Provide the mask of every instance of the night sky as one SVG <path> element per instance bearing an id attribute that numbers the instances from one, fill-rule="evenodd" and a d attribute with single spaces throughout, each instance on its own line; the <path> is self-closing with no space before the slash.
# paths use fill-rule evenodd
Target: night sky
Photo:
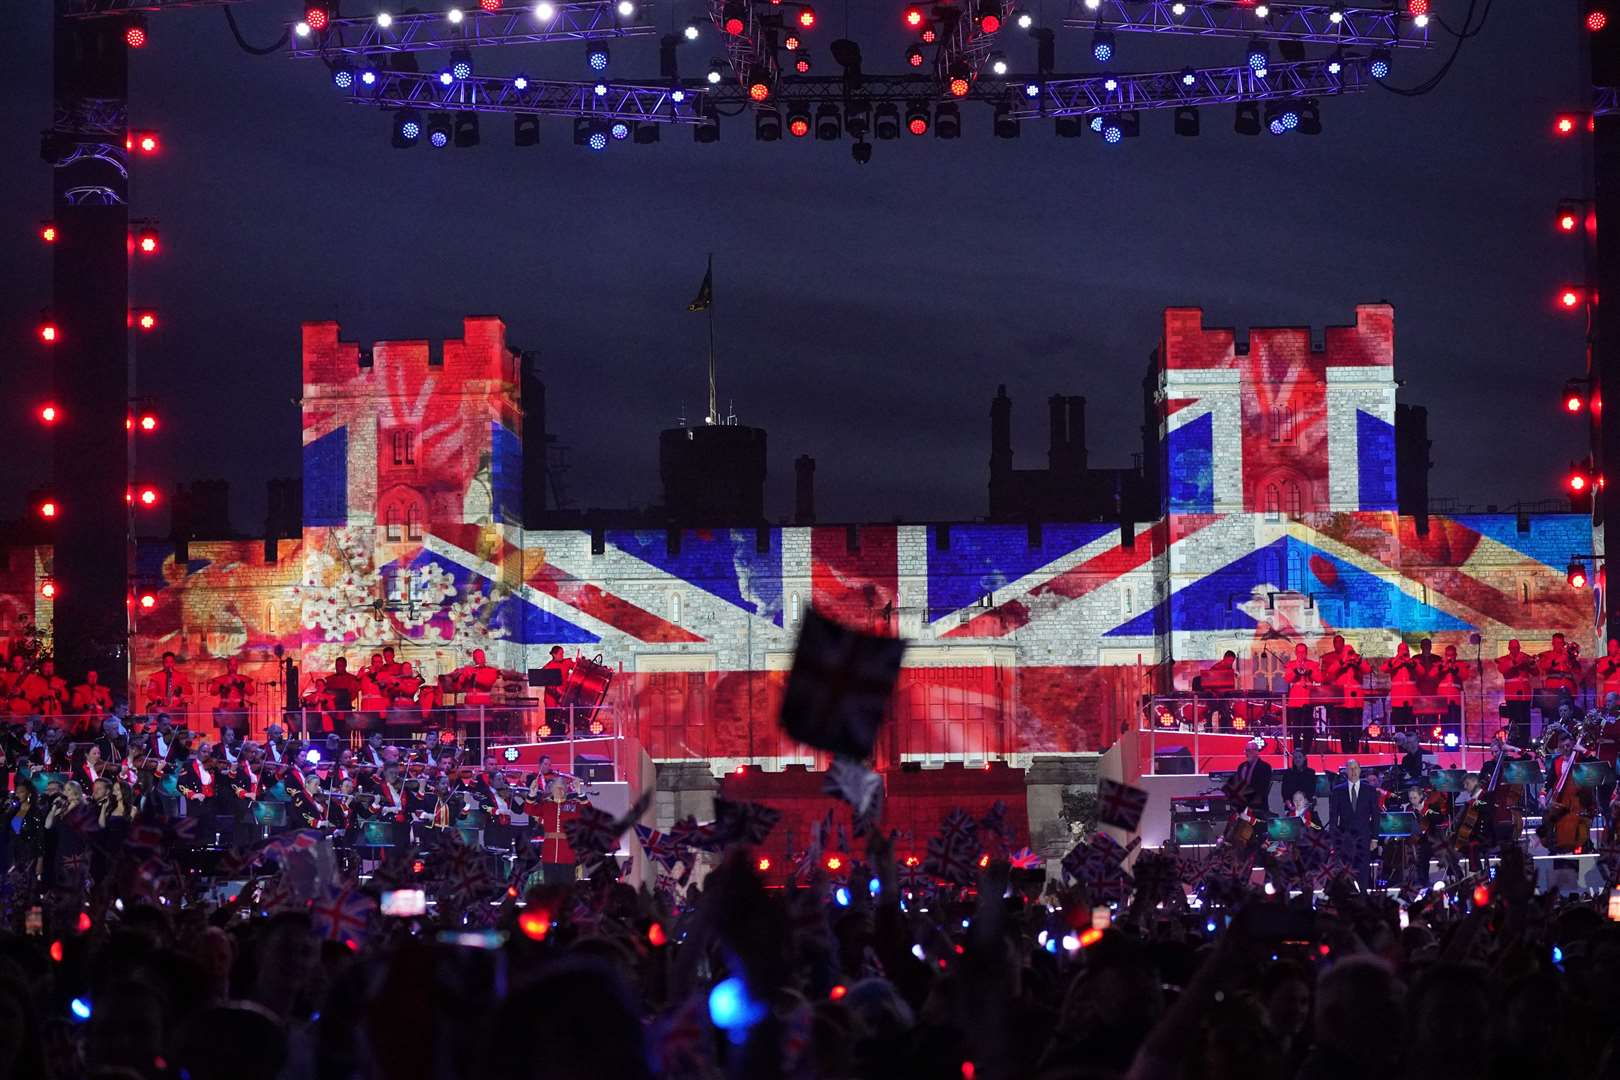
<path id="1" fill-rule="evenodd" d="M 131 126 L 160 129 L 167 149 L 132 174 L 132 213 L 160 218 L 164 255 L 141 266 L 135 302 L 160 309 L 166 326 L 142 355 L 142 390 L 159 398 L 165 425 L 144 480 L 230 479 L 236 528 L 259 529 L 266 478 L 299 473 L 299 322 L 335 318 L 351 340 L 458 337 L 463 314 L 500 314 L 513 344 L 542 354 L 553 430 L 571 450 L 577 505 L 639 505 L 657 498 L 656 431 L 704 411 L 705 318 L 685 311 L 714 252 L 722 403 L 770 433 L 769 514 L 791 513 L 794 456 L 815 455 L 821 520 L 973 519 L 986 513 L 989 401 L 1002 381 L 1014 399 L 1015 465 L 1044 466 L 1046 395 L 1086 394 L 1092 464 L 1124 465 L 1139 446 L 1140 381 L 1166 305 L 1202 305 L 1210 326 L 1350 323 L 1357 301 L 1394 304 L 1400 400 L 1429 406 L 1434 494 L 1481 506 L 1552 497 L 1584 439 L 1557 400 L 1565 377 L 1583 372 L 1582 319 L 1553 310 L 1554 290 L 1579 273 L 1579 247 L 1552 228 L 1556 200 L 1583 192 L 1580 148 L 1551 138 L 1551 114 L 1581 103 L 1574 16 L 1560 4 L 1500 5 L 1437 92 L 1410 100 L 1379 90 L 1322 101 L 1322 136 L 1235 136 L 1229 107 L 1204 109 L 1201 138 L 1176 138 L 1168 112 L 1144 112 L 1141 138 L 1110 149 L 1095 138 L 1057 140 L 1049 124 L 1026 122 L 1019 141 L 993 139 L 989 106 L 964 106 L 964 138 L 877 143 L 869 166 L 852 162 L 849 143 L 756 143 L 749 116 L 725 121 L 721 142 L 703 147 L 675 128 L 657 146 L 614 145 L 599 155 L 572 146 L 567 119 L 544 121 L 539 148 L 513 148 L 509 118 L 483 116 L 483 146 L 468 150 L 390 149 L 388 114 L 348 104 L 319 64 L 240 52 L 217 9 L 168 12 L 152 21 L 152 43 L 131 62 Z M 45 481 L 49 447 L 31 412 L 50 379 L 33 327 L 50 300 L 48 252 L 35 233 L 50 208 L 50 170 L 38 159 L 38 133 L 50 124 L 49 3 L 9 4 L 0 67 L 10 74 L 0 153 L 3 452 L 13 468 L 0 516 L 20 516 L 28 485 Z M 863 43 L 868 72 L 902 68 L 899 1 L 823 5 L 810 45 L 820 74 L 835 70 L 826 45 L 843 33 Z M 1119 71 L 1236 64 L 1242 41 L 1120 38 Z M 480 73 L 584 79 L 583 46 L 563 43 L 477 53 Z M 254 0 L 236 7 L 248 40 L 268 44 L 301 4 Z M 613 76 L 649 79 L 658 71 L 656 37 L 613 43 Z M 1397 54 L 1393 83 L 1415 85 L 1441 62 L 1449 37 L 1435 51 Z M 1058 70 L 1094 71 L 1083 32 L 1058 31 Z M 713 30 L 681 51 L 682 73 L 696 78 L 720 49 Z M 1015 71 L 1033 67 L 1033 43 L 1004 31 Z M 1435 0 L 1440 16 L 1461 19 L 1462 0 Z M 1055 24 L 1067 6 L 1048 0 L 1042 17 Z M 370 13 L 375 0 L 348 0 L 346 13 Z"/>

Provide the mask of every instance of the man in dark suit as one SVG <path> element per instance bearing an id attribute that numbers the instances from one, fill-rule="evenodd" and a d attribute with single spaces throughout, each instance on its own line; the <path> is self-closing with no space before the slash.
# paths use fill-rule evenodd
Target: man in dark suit
<path id="1" fill-rule="evenodd" d="M 1371 783 L 1363 782 L 1359 763 L 1353 759 L 1346 764 L 1346 782 L 1335 786 L 1331 794 L 1329 828 L 1340 857 L 1352 871 L 1363 889 L 1371 889 L 1370 866 L 1371 847 L 1376 834 L 1377 794 Z"/>
<path id="2" fill-rule="evenodd" d="M 1233 793 L 1232 809 L 1246 809 L 1258 817 L 1270 817 L 1269 804 L 1272 776 L 1271 766 L 1260 757 L 1261 741 L 1252 739 L 1244 745 L 1245 761 L 1231 777 L 1228 790 Z"/>

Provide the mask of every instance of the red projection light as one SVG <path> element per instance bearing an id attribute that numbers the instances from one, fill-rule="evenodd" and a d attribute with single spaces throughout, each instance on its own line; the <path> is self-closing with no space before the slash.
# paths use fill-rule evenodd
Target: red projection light
<path id="1" fill-rule="evenodd" d="M 40 233 L 42 241 L 46 243 L 54 243 L 57 239 L 58 235 L 56 227 L 52 223 L 47 223 L 41 226 Z"/>
<path id="2" fill-rule="evenodd" d="M 40 517 L 50 520 L 57 519 L 59 512 L 58 504 L 53 500 L 47 499 L 42 501 L 38 505 L 38 512 Z"/>
<path id="3" fill-rule="evenodd" d="M 938 30 L 932 25 L 928 25 L 921 31 L 921 39 L 924 44 L 933 44 L 937 42 L 938 38 Z"/>
<path id="4" fill-rule="evenodd" d="M 810 72 L 812 65 L 811 59 L 807 54 L 801 53 L 795 57 L 794 67 L 797 72 L 801 74 L 806 74 Z"/>
<path id="5" fill-rule="evenodd" d="M 158 501 L 158 494 L 156 489 L 149 487 L 141 488 L 138 494 L 138 498 L 141 504 L 146 507 L 150 507 L 155 506 Z"/>
<path id="6" fill-rule="evenodd" d="M 133 321 L 141 330 L 149 332 L 155 329 L 158 321 L 154 312 L 148 310 L 135 313 Z"/>
<path id="7" fill-rule="evenodd" d="M 751 99 L 756 102 L 763 102 L 770 96 L 770 87 L 768 83 L 761 80 L 756 80 L 750 84 L 748 93 Z"/>
<path id="8" fill-rule="evenodd" d="M 1593 7 L 1588 10 L 1584 20 L 1584 24 L 1587 30 L 1594 33 L 1604 30 L 1608 24 L 1609 18 L 1606 10 L 1600 7 Z"/>
<path id="9" fill-rule="evenodd" d="M 155 254 L 159 248 L 159 240 L 157 230 L 145 228 L 139 231 L 137 235 L 137 246 L 144 254 Z"/>
<path id="10" fill-rule="evenodd" d="M 745 27 L 744 21 L 739 15 L 729 15 L 725 17 L 724 24 L 725 32 L 733 36 L 738 36 L 742 34 Z"/>
<path id="11" fill-rule="evenodd" d="M 137 16 L 126 25 L 124 32 L 124 39 L 127 46 L 132 49 L 141 49 L 148 43 L 148 35 L 145 20 Z"/>
<path id="12" fill-rule="evenodd" d="M 979 22 L 979 29 L 986 34 L 993 34 L 999 31 L 1001 24 L 1000 16 L 993 12 L 986 12 L 981 15 Z"/>
<path id="13" fill-rule="evenodd" d="M 142 593 L 139 598 L 139 606 L 143 609 L 149 610 L 155 607 L 156 599 L 154 595 L 150 593 Z"/>
<path id="14" fill-rule="evenodd" d="M 1567 581 L 1572 589 L 1583 589 L 1589 584 L 1584 564 L 1579 561 L 1572 561 L 1569 565 L 1567 571 Z"/>
<path id="15" fill-rule="evenodd" d="M 804 6 L 798 13 L 797 20 L 800 26 L 806 29 L 814 28 L 816 21 L 816 13 L 812 7 Z"/>
<path id="16" fill-rule="evenodd" d="M 59 331 L 57 326 L 52 320 L 46 320 L 39 325 L 38 332 L 39 336 L 42 342 L 46 344 L 52 344 L 56 343 L 59 337 Z"/>
<path id="17" fill-rule="evenodd" d="M 158 421 L 154 414 L 147 414 L 140 416 L 139 425 L 142 431 L 150 433 L 156 430 L 158 426 Z"/>
<path id="18" fill-rule="evenodd" d="M 921 9 L 915 6 L 905 8 L 903 17 L 905 25 L 909 28 L 914 30 L 920 28 L 924 21 L 924 15 Z"/>
<path id="19" fill-rule="evenodd" d="M 40 587 L 40 595 L 45 599 L 54 599 L 57 595 L 57 585 L 52 578 L 46 578 L 42 580 Z"/>
<path id="20" fill-rule="evenodd" d="M 794 116 L 789 123 L 789 131 L 794 137 L 802 138 L 808 135 L 810 131 L 810 122 L 808 118 L 803 116 Z"/>
<path id="21" fill-rule="evenodd" d="M 316 4 L 306 6 L 303 22 L 313 31 L 324 31 L 329 24 L 330 14 L 324 6 Z"/>
<path id="22" fill-rule="evenodd" d="M 1577 469 L 1571 472 L 1566 479 L 1566 487 L 1571 493 L 1579 495 L 1588 492 L 1590 485 L 1590 479 L 1584 472 Z"/>
<path id="23" fill-rule="evenodd" d="M 40 407 L 38 414 L 41 421 L 46 424 L 53 424 L 60 418 L 60 412 L 54 404 L 48 403 Z"/>
<path id="24" fill-rule="evenodd" d="M 1415 17 L 1428 15 L 1430 12 L 1430 0 L 1408 0 L 1407 7 L 1408 14 Z"/>
<path id="25" fill-rule="evenodd" d="M 783 40 L 783 47 L 790 52 L 797 52 L 802 45 L 802 41 L 798 33 L 794 31 L 788 31 Z"/>
<path id="26" fill-rule="evenodd" d="M 908 130 L 915 136 L 921 136 L 926 135 L 929 128 L 929 123 L 926 117 L 918 115 L 911 117 L 908 121 Z"/>
<path id="27" fill-rule="evenodd" d="M 1558 298 L 1559 305 L 1566 310 L 1572 310 L 1578 307 L 1583 301 L 1584 295 L 1581 289 L 1569 287 L 1560 291 Z"/>
<path id="28" fill-rule="evenodd" d="M 966 77 L 960 76 L 953 76 L 949 82 L 949 91 L 953 97 L 965 97 L 969 91 L 969 81 Z"/>
<path id="29" fill-rule="evenodd" d="M 1579 123 L 1578 117 L 1573 114 L 1560 114 L 1555 117 L 1554 126 L 1555 133 L 1560 136 L 1568 136 L 1576 131 Z"/>

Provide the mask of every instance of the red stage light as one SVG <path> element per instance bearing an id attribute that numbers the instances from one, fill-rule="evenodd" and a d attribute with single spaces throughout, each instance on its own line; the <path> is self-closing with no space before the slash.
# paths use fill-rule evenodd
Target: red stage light
<path id="1" fill-rule="evenodd" d="M 155 313 L 151 311 L 141 311 L 135 317 L 135 322 L 142 331 L 152 331 L 157 325 L 157 319 Z"/>
<path id="2" fill-rule="evenodd" d="M 797 19 L 800 26 L 806 29 L 814 27 L 816 23 L 816 13 L 812 7 L 804 6 L 799 12 Z"/>
<path id="3" fill-rule="evenodd" d="M 326 29 L 329 23 L 330 15 L 324 5 L 312 4 L 306 7 L 303 21 L 311 30 L 320 31 Z"/>
<path id="4" fill-rule="evenodd" d="M 59 505 L 53 500 L 47 499 L 39 503 L 38 508 L 39 516 L 46 519 L 56 519 L 59 513 Z"/>
<path id="5" fill-rule="evenodd" d="M 128 47 L 134 49 L 144 48 L 148 41 L 148 35 L 144 20 L 137 18 L 127 25 L 124 32 L 124 39 Z"/>
<path id="6" fill-rule="evenodd" d="M 965 97 L 969 90 L 969 80 L 961 76 L 955 76 L 950 79 L 949 84 L 949 90 L 952 96 L 957 97 Z"/>
<path id="7" fill-rule="evenodd" d="M 921 40 L 926 44 L 934 44 L 938 38 L 938 33 L 936 28 L 932 25 L 928 25 L 921 31 Z"/>
<path id="8" fill-rule="evenodd" d="M 978 862 L 979 868 L 983 869 L 988 867 L 990 861 L 988 854 L 982 854 Z"/>
<path id="9" fill-rule="evenodd" d="M 661 924 L 655 921 L 650 924 L 647 933 L 649 944 L 655 948 L 662 947 L 668 943 L 668 937 Z"/>
<path id="10" fill-rule="evenodd" d="M 153 254 L 157 252 L 159 247 L 158 233 L 154 229 L 141 229 L 137 235 L 137 245 L 142 252 L 148 254 Z"/>
<path id="11" fill-rule="evenodd" d="M 82 934 L 88 932 L 92 926 L 92 920 L 90 916 L 87 912 L 81 911 L 77 917 L 75 926 L 76 932 Z"/>
<path id="12" fill-rule="evenodd" d="M 1428 15 L 1430 11 L 1430 0 L 1408 0 L 1407 6 L 1408 14 L 1414 17 Z"/>
<path id="13" fill-rule="evenodd" d="M 158 502 L 158 494 L 155 488 L 146 487 L 140 490 L 138 496 L 139 500 L 143 506 L 152 507 Z"/>
<path id="14" fill-rule="evenodd" d="M 57 408 L 54 404 L 46 404 L 41 407 L 39 411 L 39 416 L 42 422 L 49 424 L 54 423 L 59 417 L 59 412 Z"/>
<path id="15" fill-rule="evenodd" d="M 57 586 L 53 579 L 49 578 L 45 578 L 41 583 L 40 588 L 40 595 L 46 599 L 54 599 L 57 594 Z"/>
<path id="16" fill-rule="evenodd" d="M 536 941 L 544 940 L 549 932 L 551 921 L 549 915 L 543 911 L 525 911 L 519 917 L 518 922 L 520 930 L 529 938 Z"/>
<path id="17" fill-rule="evenodd" d="M 1583 297 L 1581 290 L 1573 288 L 1566 288 L 1559 293 L 1558 302 L 1564 309 L 1573 309 L 1581 304 Z"/>
<path id="18" fill-rule="evenodd" d="M 841 1000 L 848 993 L 848 988 L 842 984 L 837 984 L 829 990 L 829 999 L 834 1001 Z"/>
<path id="19" fill-rule="evenodd" d="M 143 609 L 152 609 L 156 603 L 156 599 L 154 595 L 150 593 L 142 593 L 139 598 L 139 606 Z"/>
<path id="20" fill-rule="evenodd" d="M 999 31 L 1001 24 L 1001 20 L 999 15 L 993 12 L 985 12 L 980 18 L 979 26 L 981 31 L 986 34 L 993 34 Z"/>
<path id="21" fill-rule="evenodd" d="M 810 122 L 807 117 L 799 116 L 794 116 L 789 123 L 789 131 L 793 136 L 801 138 L 807 136 L 810 131 Z"/>
<path id="22" fill-rule="evenodd" d="M 800 49 L 802 42 L 800 37 L 796 31 L 788 31 L 783 40 L 783 47 L 790 52 L 795 52 Z"/>
<path id="23" fill-rule="evenodd" d="M 1472 893 L 1472 898 L 1473 902 L 1476 907 L 1482 907 L 1490 904 L 1490 890 L 1488 885 L 1482 883 L 1475 886 Z"/>
<path id="24" fill-rule="evenodd" d="M 1576 130 L 1578 122 L 1577 117 L 1571 114 L 1560 114 L 1555 119 L 1554 128 L 1557 135 L 1566 136 L 1571 134 Z"/>
<path id="25" fill-rule="evenodd" d="M 726 33 L 735 36 L 741 35 L 743 33 L 745 26 L 744 20 L 738 15 L 730 15 L 725 17 L 723 27 Z"/>
<path id="26" fill-rule="evenodd" d="M 749 95 L 752 100 L 756 102 L 763 102 L 770 96 L 770 87 L 768 83 L 762 80 L 756 80 L 749 85 Z"/>
<path id="27" fill-rule="evenodd" d="M 839 855 L 830 855 L 825 858 L 824 863 L 827 870 L 832 871 L 837 871 L 843 867 L 843 861 Z"/>
<path id="28" fill-rule="evenodd" d="M 926 135 L 929 127 L 929 122 L 926 117 L 918 115 L 910 118 L 908 122 L 908 129 L 910 133 L 916 136 Z"/>
<path id="29" fill-rule="evenodd" d="M 1440 726 L 1434 726 L 1431 730 L 1431 739 L 1437 741 L 1441 739 L 1443 735 L 1443 728 Z"/>
<path id="30" fill-rule="evenodd" d="M 919 46 L 914 44 L 908 47 L 906 54 L 906 59 L 909 66 L 913 68 L 917 68 L 921 67 L 925 59 L 923 51 Z"/>
<path id="31" fill-rule="evenodd" d="M 1575 470 L 1570 473 L 1566 479 L 1566 486 L 1570 492 L 1578 494 L 1584 493 L 1589 489 L 1590 483 L 1589 479 L 1583 471 Z"/>
<path id="32" fill-rule="evenodd" d="M 54 243 L 57 238 L 57 230 L 54 224 L 47 223 L 41 227 L 40 234 L 43 241 L 47 243 Z"/>
<path id="33" fill-rule="evenodd" d="M 914 6 L 906 8 L 903 16 L 905 24 L 908 28 L 915 29 L 919 28 L 925 19 L 922 10 Z"/>
<path id="34" fill-rule="evenodd" d="M 1236 716 L 1231 719 L 1232 730 L 1238 732 L 1246 731 L 1247 727 L 1247 722 L 1246 717 Z"/>
<path id="35" fill-rule="evenodd" d="M 1568 412 L 1572 413 L 1579 413 L 1584 408 L 1584 399 L 1577 393 L 1572 392 L 1565 398 L 1565 407 Z"/>
<path id="36" fill-rule="evenodd" d="M 1576 229 L 1578 222 L 1576 215 L 1572 213 L 1566 212 L 1559 216 L 1558 223 L 1560 230 L 1567 232 L 1571 232 Z"/>
<path id="37" fill-rule="evenodd" d="M 908 855 L 903 861 L 904 865 L 912 867 L 920 865 L 921 861 L 920 857 L 913 855 Z"/>
<path id="38" fill-rule="evenodd" d="M 1594 7 L 1588 10 L 1584 23 L 1588 30 L 1595 33 L 1604 30 L 1609 20 L 1606 10 L 1600 7 Z"/>
<path id="39" fill-rule="evenodd" d="M 158 422 L 154 414 L 149 413 L 141 415 L 140 422 L 140 426 L 143 431 L 150 432 L 157 430 Z"/>
<path id="40" fill-rule="evenodd" d="M 49 948 L 49 955 L 51 960 L 58 963 L 62 962 L 64 958 L 64 950 L 62 941 L 59 939 L 53 941 Z"/>
<path id="41" fill-rule="evenodd" d="M 487 12 L 494 12 L 499 10 L 502 5 L 502 0 L 480 0 L 480 7 Z"/>
<path id="42" fill-rule="evenodd" d="M 40 339 L 47 344 L 53 344 L 58 340 L 59 334 L 58 328 L 54 322 L 48 320 L 40 324 L 38 331 Z"/>
<path id="43" fill-rule="evenodd" d="M 801 74 L 807 74 L 811 69 L 811 60 L 807 54 L 801 54 L 795 57 L 795 70 Z"/>
<path id="44" fill-rule="evenodd" d="M 757 871 L 761 873 L 765 873 L 769 871 L 772 865 L 771 860 L 767 857 L 762 857 L 757 860 L 756 867 Z"/>
<path id="45" fill-rule="evenodd" d="M 1577 561 L 1570 564 L 1567 571 L 1567 581 L 1571 588 L 1578 589 L 1583 589 L 1587 586 L 1588 581 L 1583 563 Z"/>
<path id="46" fill-rule="evenodd" d="M 1104 936 L 1104 931 L 1093 927 L 1085 930 L 1079 937 L 1080 945 L 1084 948 L 1096 943 Z"/>

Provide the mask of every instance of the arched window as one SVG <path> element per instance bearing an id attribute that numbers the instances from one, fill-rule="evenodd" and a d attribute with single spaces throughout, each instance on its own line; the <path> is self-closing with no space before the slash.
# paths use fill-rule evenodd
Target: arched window
<path id="1" fill-rule="evenodd" d="M 422 539 L 422 532 L 421 509 L 414 504 L 407 509 L 407 535 L 410 540 L 417 541 Z"/>
<path id="2" fill-rule="evenodd" d="M 670 621 L 678 625 L 681 621 L 682 607 L 682 598 L 679 592 L 671 592 L 669 605 L 670 617 Z"/>
<path id="3" fill-rule="evenodd" d="M 1274 522 L 1280 520 L 1281 502 L 1280 490 L 1276 484 L 1267 484 L 1264 490 L 1264 509 L 1266 520 Z"/>
<path id="4" fill-rule="evenodd" d="M 790 611 L 789 622 L 795 624 L 799 622 L 801 617 L 801 598 L 799 593 L 795 592 L 791 594 L 790 603 Z"/>
<path id="5" fill-rule="evenodd" d="M 386 539 L 390 542 L 398 542 L 402 540 L 401 517 L 398 505 L 388 507 L 385 513 Z"/>
<path id="6" fill-rule="evenodd" d="M 1284 511 L 1288 516 L 1297 517 L 1302 513 L 1302 504 L 1300 488 L 1296 482 L 1291 480 L 1286 483 L 1284 491 Z"/>

